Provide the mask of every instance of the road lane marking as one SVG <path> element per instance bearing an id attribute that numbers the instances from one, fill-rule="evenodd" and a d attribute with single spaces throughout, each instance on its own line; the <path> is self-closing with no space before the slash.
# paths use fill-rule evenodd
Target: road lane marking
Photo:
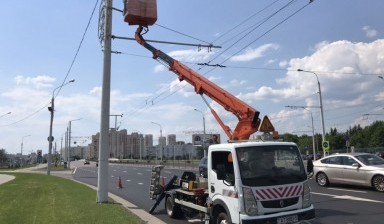
<path id="1" fill-rule="evenodd" d="M 327 196 L 332 197 L 336 199 L 352 200 L 359 201 L 371 202 L 380 203 L 384 203 L 383 201 L 372 200 L 370 199 L 363 198 L 357 197 L 346 195 L 338 195 L 326 194 L 322 193 L 310 192 L 313 194 Z"/>
<path id="2" fill-rule="evenodd" d="M 328 189 L 342 191 L 346 191 L 360 193 L 368 193 L 365 191 L 352 190 L 346 189 L 332 188 L 328 188 Z"/>

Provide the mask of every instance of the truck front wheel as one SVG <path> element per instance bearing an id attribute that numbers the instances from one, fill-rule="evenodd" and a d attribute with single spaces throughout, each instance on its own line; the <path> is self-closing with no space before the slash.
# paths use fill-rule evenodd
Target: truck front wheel
<path id="1" fill-rule="evenodd" d="M 175 204 L 172 197 L 170 196 L 168 196 L 165 201 L 165 205 L 166 211 L 169 217 L 174 218 L 181 218 L 183 215 L 183 213 L 179 205 L 175 205 Z"/>
<path id="2" fill-rule="evenodd" d="M 219 224 L 230 224 L 232 223 L 229 217 L 225 212 L 222 211 L 218 214 L 216 223 Z"/>

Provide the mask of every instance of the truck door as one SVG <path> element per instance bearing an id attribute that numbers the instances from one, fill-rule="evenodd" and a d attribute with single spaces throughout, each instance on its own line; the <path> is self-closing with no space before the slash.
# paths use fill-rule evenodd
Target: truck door
<path id="1" fill-rule="evenodd" d="M 213 204 L 220 203 L 224 204 L 227 208 L 227 215 L 231 218 L 234 223 L 239 219 L 238 196 L 235 186 L 235 175 L 231 152 L 227 151 L 213 151 L 210 156 L 211 160 L 209 172 L 209 193 L 212 200 Z"/>

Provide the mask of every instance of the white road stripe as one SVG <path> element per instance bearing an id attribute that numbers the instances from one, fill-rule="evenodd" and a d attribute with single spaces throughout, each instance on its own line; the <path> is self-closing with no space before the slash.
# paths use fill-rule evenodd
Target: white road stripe
<path id="1" fill-rule="evenodd" d="M 365 191 L 351 190 L 346 189 L 332 188 L 327 188 L 329 189 L 341 191 L 346 191 L 360 193 L 368 193 Z"/>
<path id="2" fill-rule="evenodd" d="M 321 193 L 311 192 L 313 194 L 327 196 L 332 197 L 338 199 L 350 200 L 361 201 L 371 202 L 380 203 L 384 203 L 383 201 L 372 200 L 370 199 L 363 198 L 357 197 L 346 195 L 339 195 L 325 194 Z"/>

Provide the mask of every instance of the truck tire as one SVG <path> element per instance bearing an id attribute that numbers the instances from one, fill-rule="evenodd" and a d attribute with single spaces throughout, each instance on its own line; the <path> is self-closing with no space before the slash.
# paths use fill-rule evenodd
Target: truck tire
<path id="1" fill-rule="evenodd" d="M 222 211 L 220 212 L 219 213 L 217 217 L 216 224 L 232 224 L 232 223 L 229 216 L 225 213 L 227 212 Z"/>
<path id="2" fill-rule="evenodd" d="M 166 211 L 169 217 L 174 218 L 181 218 L 183 215 L 183 213 L 179 205 L 175 205 L 175 204 L 172 197 L 170 196 L 168 196 L 165 201 L 165 205 Z"/>

